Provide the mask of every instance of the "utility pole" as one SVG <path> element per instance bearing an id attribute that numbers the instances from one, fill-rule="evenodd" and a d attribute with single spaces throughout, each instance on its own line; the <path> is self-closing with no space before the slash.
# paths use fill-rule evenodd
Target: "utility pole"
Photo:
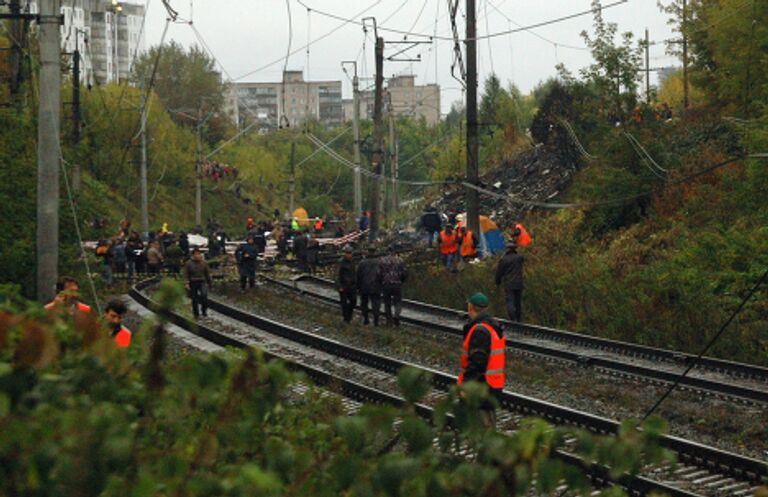
<path id="1" fill-rule="evenodd" d="M 650 60 L 649 53 L 650 49 L 649 32 L 647 28 L 645 30 L 645 60 L 646 98 L 646 103 L 650 104 L 651 99 L 650 86 Z"/>
<path id="2" fill-rule="evenodd" d="M 295 185 L 296 181 L 295 172 L 295 139 L 293 139 L 291 143 L 290 162 L 290 168 L 289 191 L 289 211 L 292 216 L 295 209 Z"/>
<path id="3" fill-rule="evenodd" d="M 61 56 L 59 2 L 55 0 L 40 0 L 39 39 L 40 61 L 37 161 L 38 165 L 37 186 L 37 218 L 36 241 L 37 268 L 36 285 L 38 302 L 49 302 L 55 295 L 55 285 L 58 278 L 59 236 L 59 173 L 61 153 L 60 142 L 60 60 Z"/>
<path id="4" fill-rule="evenodd" d="M 73 70 L 72 93 L 72 103 L 73 109 L 72 126 L 72 139 L 75 150 L 80 141 L 81 133 L 81 114 L 80 91 L 80 55 L 78 43 L 78 34 L 76 31 L 75 36 L 75 49 L 73 53 Z M 72 187 L 75 194 L 80 192 L 81 174 L 79 160 L 75 160 L 72 169 Z"/>
<path id="5" fill-rule="evenodd" d="M 21 27 L 23 22 L 27 22 L 20 19 L 20 0 L 11 0 L 9 6 L 11 17 L 11 51 L 10 70 L 11 74 L 10 89 L 11 94 L 14 95 L 18 93 L 21 81 L 21 74 L 22 48 L 19 41 L 23 39 L 23 35 Z"/>
<path id="6" fill-rule="evenodd" d="M 376 36 L 375 51 L 376 72 L 375 79 L 374 124 L 374 149 L 372 155 L 372 164 L 374 171 L 372 195 L 371 201 L 372 207 L 369 239 L 374 242 L 378 236 L 380 217 L 381 181 L 383 157 L 383 125 L 382 120 L 383 108 L 383 63 L 384 41 L 382 37 Z"/>
<path id="7" fill-rule="evenodd" d="M 467 93 L 466 109 L 467 131 L 467 141 L 466 147 L 467 164 L 466 179 L 470 185 L 475 186 L 478 181 L 478 155 L 479 151 L 477 113 L 477 91 L 478 87 L 477 74 L 476 8 L 476 0 L 466 0 L 466 37 L 467 79 L 466 83 Z M 479 199 L 478 192 L 467 186 L 466 193 L 467 223 L 468 229 L 479 236 Z"/>
<path id="8" fill-rule="evenodd" d="M 683 67 L 683 89 L 684 109 L 687 110 L 689 106 L 689 91 L 688 68 L 688 43 L 686 30 L 687 26 L 687 0 L 682 0 L 682 18 L 681 25 L 682 41 L 683 49 L 682 47 Z"/>
<path id="9" fill-rule="evenodd" d="M 390 213 L 393 214 L 397 211 L 398 207 L 397 181 L 398 169 L 398 159 L 397 140 L 394 111 L 393 110 L 391 92 L 389 95 L 388 107 L 389 121 L 389 159 L 391 180 L 390 197 Z"/>
<path id="10" fill-rule="evenodd" d="M 651 40 L 648 35 L 648 28 L 645 28 L 645 102 L 649 105 L 651 102 Z"/>
<path id="11" fill-rule="evenodd" d="M 202 144 L 202 129 L 203 125 L 202 116 L 202 109 L 199 113 L 199 121 L 197 129 L 196 161 L 196 185 L 195 208 L 195 223 L 198 227 L 202 225 Z"/>
<path id="12" fill-rule="evenodd" d="M 142 233 L 146 235 L 149 231 L 148 208 L 148 195 L 147 172 L 147 134 L 146 96 L 143 89 L 141 91 L 141 152 L 140 175 L 140 183 L 141 205 L 140 220 Z"/>
<path id="13" fill-rule="evenodd" d="M 361 168 L 360 143 L 360 132 L 359 128 L 360 114 L 359 105 L 360 107 L 359 80 L 357 72 L 357 65 L 356 61 L 345 61 L 341 64 L 352 64 L 354 68 L 354 73 L 352 81 L 353 89 L 353 142 L 354 162 L 355 166 L 354 173 L 354 207 L 353 211 L 355 216 L 359 216 L 362 211 L 362 191 Z"/>

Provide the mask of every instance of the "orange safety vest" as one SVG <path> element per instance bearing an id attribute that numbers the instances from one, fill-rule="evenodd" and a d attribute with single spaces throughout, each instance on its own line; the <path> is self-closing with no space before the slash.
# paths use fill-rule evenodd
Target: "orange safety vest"
<path id="1" fill-rule="evenodd" d="M 473 234 L 471 230 L 467 230 L 463 237 L 461 245 L 460 254 L 463 257 L 472 257 L 476 255 L 477 251 L 474 245 L 473 238 Z"/>
<path id="2" fill-rule="evenodd" d="M 494 328 L 485 322 L 481 322 L 473 326 L 469 331 L 463 343 L 462 354 L 460 360 L 460 372 L 457 382 L 460 386 L 463 382 L 464 371 L 468 365 L 469 347 L 471 337 L 478 325 L 483 326 L 490 333 L 491 341 L 490 352 L 485 374 L 486 382 L 490 388 L 500 389 L 504 387 L 504 357 L 506 341 L 504 337 L 500 337 Z"/>
<path id="3" fill-rule="evenodd" d="M 118 348 L 125 348 L 130 345 L 131 337 L 131 332 L 126 328 L 121 326 L 121 328 L 118 332 L 114 337 L 115 343 Z"/>
<path id="4" fill-rule="evenodd" d="M 457 235 L 455 231 L 449 236 L 443 230 L 440 234 L 440 253 L 446 255 L 456 253 L 458 249 L 456 241 L 457 241 Z"/>
<path id="5" fill-rule="evenodd" d="M 318 219 L 315 223 L 314 227 L 315 231 L 321 231 L 323 227 L 323 221 Z"/>
<path id="6" fill-rule="evenodd" d="M 523 247 L 527 246 L 531 244 L 532 240 L 529 234 L 525 228 L 522 224 L 516 224 L 515 227 L 520 233 L 516 241 L 518 246 L 523 246 Z"/>
<path id="7" fill-rule="evenodd" d="M 87 305 L 80 302 L 76 302 L 75 308 L 79 311 L 85 313 L 91 313 L 91 307 Z M 44 309 L 49 311 L 54 309 L 57 307 L 56 303 L 52 301 L 45 305 Z"/>

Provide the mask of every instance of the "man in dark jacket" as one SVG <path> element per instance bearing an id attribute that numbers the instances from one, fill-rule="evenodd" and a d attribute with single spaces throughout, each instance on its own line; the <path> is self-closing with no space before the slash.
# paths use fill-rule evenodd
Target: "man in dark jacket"
<path id="1" fill-rule="evenodd" d="M 319 259 L 319 253 L 321 248 L 319 242 L 316 238 L 316 234 L 310 234 L 308 239 L 307 244 L 305 251 L 305 258 L 307 270 L 308 274 L 315 274 L 317 266 Z"/>
<path id="2" fill-rule="evenodd" d="M 307 235 L 302 232 L 298 232 L 295 236 L 293 240 L 293 252 L 298 264 L 301 271 L 307 271 L 306 262 L 306 252 L 308 241 Z"/>
<path id="3" fill-rule="evenodd" d="M 265 232 L 262 224 L 260 223 L 258 227 L 249 234 L 253 236 L 256 247 L 259 254 L 264 254 L 266 249 L 267 242 L 266 241 Z"/>
<path id="4" fill-rule="evenodd" d="M 379 326 L 381 294 L 380 270 L 375 247 L 372 246 L 368 248 L 368 256 L 359 264 L 357 272 L 357 286 L 361 296 L 361 307 L 365 325 L 369 325 L 369 310 L 368 305 L 370 301 L 373 318 L 374 326 Z"/>
<path id="5" fill-rule="evenodd" d="M 188 235 L 182 230 L 179 235 L 178 242 L 179 247 L 183 254 L 184 260 L 189 259 L 190 255 L 190 247 Z"/>
<path id="6" fill-rule="evenodd" d="M 390 246 L 388 255 L 384 257 L 379 261 L 380 269 L 380 279 L 382 287 L 387 325 L 389 326 L 394 323 L 395 326 L 399 326 L 400 322 L 402 295 L 402 284 L 406 281 L 408 274 L 404 262 L 395 252 L 395 246 Z"/>
<path id="7" fill-rule="evenodd" d="M 138 233 L 134 231 L 132 231 L 126 243 L 127 267 L 127 271 L 129 280 L 132 280 L 135 273 L 140 273 L 144 272 L 143 253 L 144 245 Z"/>
<path id="8" fill-rule="evenodd" d="M 422 228 L 427 232 L 428 238 L 428 242 L 430 249 L 434 242 L 437 234 L 442 230 L 442 222 L 439 215 L 434 207 L 428 207 L 422 215 L 421 220 Z"/>
<path id="9" fill-rule="evenodd" d="M 521 322 L 522 312 L 523 270 L 524 262 L 524 258 L 517 253 L 517 246 L 515 242 L 509 242 L 507 246 L 506 252 L 498 264 L 495 279 L 496 286 L 502 286 L 505 294 L 505 302 L 509 318 L 513 321 Z"/>
<path id="10" fill-rule="evenodd" d="M 352 258 L 352 246 L 346 245 L 343 252 L 343 257 L 339 263 L 338 267 L 336 280 L 340 298 L 340 302 L 343 318 L 347 324 L 351 321 L 356 303 L 356 292 L 357 280 L 355 264 Z"/>
<path id="11" fill-rule="evenodd" d="M 191 259 L 184 264 L 184 276 L 186 280 L 186 287 L 190 294 L 193 312 L 195 318 L 199 317 L 201 306 L 202 316 L 207 316 L 208 300 L 208 290 L 212 285 L 212 280 L 210 270 L 207 263 L 205 262 L 199 249 L 195 247 L 192 251 Z"/>
<path id="12" fill-rule="evenodd" d="M 483 293 L 476 293 L 469 298 L 467 305 L 467 310 L 470 321 L 463 327 L 464 336 L 462 347 L 461 370 L 458 381 L 459 386 L 468 381 L 475 381 L 486 384 L 492 397 L 500 399 L 504 384 L 504 360 L 505 342 L 501 326 L 486 313 L 489 301 Z M 483 423 L 490 426 L 494 423 L 494 407 L 492 402 L 486 402 L 481 407 L 481 415 Z"/>
<path id="13" fill-rule="evenodd" d="M 258 252 L 253 237 L 249 236 L 246 243 L 239 246 L 235 254 L 239 269 L 241 291 L 246 289 L 246 281 L 251 289 L 255 287 L 255 275 Z"/>

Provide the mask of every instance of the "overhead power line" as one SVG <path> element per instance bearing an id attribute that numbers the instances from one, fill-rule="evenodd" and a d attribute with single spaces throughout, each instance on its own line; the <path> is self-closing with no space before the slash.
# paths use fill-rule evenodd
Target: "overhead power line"
<path id="1" fill-rule="evenodd" d="M 604 5 L 598 8 L 593 8 L 521 27 L 478 36 L 473 39 L 477 40 L 481 40 L 515 33 L 525 31 L 570 20 L 597 12 L 598 10 L 603 11 L 626 3 L 630 0 L 617 0 L 617 1 Z M 382 25 L 378 25 L 378 30 L 402 35 L 447 41 L 454 41 L 453 37 L 422 33 L 415 32 L 386 27 Z M 363 22 L 352 18 L 348 18 L 335 14 L 310 7 L 301 0 L 296 1 L 306 8 L 310 8 L 319 15 L 349 23 L 355 24 L 363 26 Z M 459 40 L 465 42 L 470 40 L 466 39 Z"/>
<path id="2" fill-rule="evenodd" d="M 345 26 L 350 23 L 354 23 L 354 21 L 344 20 L 344 22 L 326 33 L 314 39 L 306 44 L 291 51 L 287 56 L 291 56 L 324 39 L 327 38 Z M 281 57 L 233 79 L 233 81 L 239 81 L 247 77 L 260 72 L 282 62 L 285 57 Z M 354 18 L 361 16 L 383 1 L 381 0 L 375 0 L 372 4 L 355 14 Z M 323 14 L 301 2 L 298 2 L 304 7 L 318 13 Z"/>

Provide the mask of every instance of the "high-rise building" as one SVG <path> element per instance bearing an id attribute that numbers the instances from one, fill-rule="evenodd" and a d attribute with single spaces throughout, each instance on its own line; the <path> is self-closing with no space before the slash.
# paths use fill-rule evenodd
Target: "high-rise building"
<path id="1" fill-rule="evenodd" d="M 299 126 L 308 120 L 315 120 L 327 126 L 336 126 L 342 123 L 341 81 L 304 81 L 302 71 L 284 71 L 282 82 L 269 82 L 231 83 L 227 103 L 227 110 L 232 120 L 242 128 L 251 124 L 256 118 L 260 123 L 260 128 L 267 129 L 287 125 L 291 127 Z"/>
<path id="2" fill-rule="evenodd" d="M 77 47 L 81 55 L 81 81 L 86 84 L 102 84 L 129 79 L 132 68 L 132 63 L 144 47 L 144 37 L 142 33 L 142 27 L 146 6 L 132 3 L 113 0 L 72 0 L 67 2 L 62 2 L 61 11 L 64 23 L 61 28 L 62 51 L 67 54 L 72 54 Z M 40 12 L 36 0 L 31 0 L 21 7 L 32 14 Z"/>

